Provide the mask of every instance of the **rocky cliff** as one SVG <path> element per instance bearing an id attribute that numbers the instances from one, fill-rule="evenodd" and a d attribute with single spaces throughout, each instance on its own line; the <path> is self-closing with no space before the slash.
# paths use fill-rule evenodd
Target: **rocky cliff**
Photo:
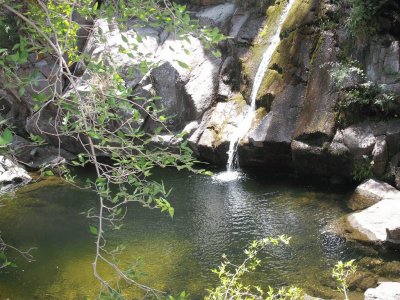
<path id="1" fill-rule="evenodd" d="M 274 54 L 257 96 L 257 110 L 250 131 L 239 141 L 239 163 L 241 167 L 290 172 L 341 180 L 374 176 L 400 185 L 400 80 L 399 3 L 388 0 L 375 20 L 377 30 L 367 36 L 350 34 L 346 22 L 350 8 L 346 1 L 308 0 L 297 0 L 283 26 L 280 43 Z M 202 160 L 221 165 L 226 163 L 230 137 L 241 124 L 243 116 L 249 108 L 249 99 L 255 74 L 285 1 L 263 1 L 257 5 L 245 5 L 240 2 L 196 0 L 189 7 L 200 23 L 219 27 L 229 38 L 219 45 L 223 57 L 215 57 L 203 46 L 198 38 L 192 37 L 187 40 L 176 40 L 161 28 L 157 29 L 139 25 L 134 19 L 124 32 L 101 19 L 95 21 L 92 32 L 82 45 L 82 51 L 98 61 L 106 51 L 111 60 L 104 63 L 122 66 L 135 66 L 138 62 L 130 56 L 116 50 L 125 44 L 124 36 L 135 40 L 139 34 L 142 41 L 136 54 L 151 58 L 158 65 L 148 74 L 128 74 L 123 78 L 126 85 L 132 87 L 136 95 L 142 97 L 161 96 L 162 104 L 170 118 L 168 128 L 175 133 L 186 131 L 188 140 L 196 155 Z M 26 138 L 30 134 L 42 134 L 56 149 L 60 142 L 66 156 L 80 152 L 79 145 L 72 139 L 66 140 L 52 139 L 54 107 L 48 106 L 38 112 L 34 112 L 33 90 L 27 90 L 23 97 L 3 83 L 0 93 L 3 116 L 12 120 L 19 135 Z M 39 90 L 41 85 L 59 89 L 58 83 L 52 81 L 52 74 L 57 67 L 50 58 L 31 57 L 30 62 L 21 72 L 30 73 L 35 67 L 40 71 Z M 27 152 L 19 157 L 28 165 L 34 166 L 33 159 L 52 152 L 49 145 L 46 149 L 26 145 Z M 96 83 L 82 64 L 76 69 L 81 78 L 81 91 Z M 143 116 L 141 126 L 150 132 L 155 126 L 154 121 Z"/>

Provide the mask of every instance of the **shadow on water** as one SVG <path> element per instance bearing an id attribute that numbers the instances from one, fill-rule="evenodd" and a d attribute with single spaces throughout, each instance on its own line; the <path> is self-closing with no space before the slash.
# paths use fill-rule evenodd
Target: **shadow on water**
<path id="1" fill-rule="evenodd" d="M 160 169 L 155 171 L 155 178 L 164 181 L 165 185 L 173 188 L 169 201 L 176 208 L 173 220 L 157 211 L 144 209 L 131 204 L 122 229 L 108 233 L 109 244 L 114 245 L 123 241 L 127 248 L 120 257 L 123 265 L 135 262 L 140 257 L 143 261 L 140 269 L 145 275 L 141 279 L 145 284 L 177 294 L 182 290 L 189 292 L 192 298 L 199 298 L 216 280 L 210 270 L 219 264 L 224 252 L 234 263 L 243 260 L 243 249 L 253 239 L 284 234 L 292 237 L 290 247 L 270 248 L 262 254 L 264 262 L 258 271 L 251 275 L 251 281 L 258 284 L 279 286 L 289 284 L 304 286 L 321 285 L 320 278 L 329 277 L 329 271 L 337 260 L 355 258 L 359 256 L 356 250 L 340 238 L 330 233 L 327 227 L 329 223 L 347 212 L 344 203 L 347 196 L 346 190 L 335 191 L 325 187 L 317 187 L 280 178 L 266 178 L 257 173 L 244 176 L 238 181 L 218 182 L 209 177 Z M 39 247 L 34 253 L 37 261 L 28 263 L 16 257 L 19 267 L 5 270 L 0 275 L 0 298 L 23 299 L 79 299 L 85 296 L 96 297 L 100 285 L 93 279 L 91 266 L 94 250 L 94 238 L 89 232 L 87 219 L 81 213 L 96 205 L 95 194 L 58 183 L 36 187 L 34 184 L 2 200 L 4 205 L 0 210 L 0 228 L 5 239 L 19 247 Z"/>

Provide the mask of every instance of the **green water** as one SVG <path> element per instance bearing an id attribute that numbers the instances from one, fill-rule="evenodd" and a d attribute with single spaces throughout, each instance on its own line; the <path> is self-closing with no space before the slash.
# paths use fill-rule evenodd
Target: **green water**
<path id="1" fill-rule="evenodd" d="M 286 234 L 292 237 L 290 247 L 269 248 L 268 253 L 263 253 L 263 264 L 251 278 L 252 283 L 277 286 L 292 284 L 308 288 L 322 285 L 321 278 L 329 278 L 329 270 L 338 259 L 357 258 L 358 253 L 342 240 L 329 232 L 327 224 L 348 212 L 345 207 L 346 193 L 278 179 L 264 179 L 260 176 L 249 176 L 238 181 L 221 183 L 207 177 L 169 170 L 158 170 L 156 177 L 162 178 L 166 186 L 173 188 L 169 201 L 175 208 L 175 216 L 173 220 L 158 211 L 131 205 L 123 229 L 107 234 L 110 245 L 124 240 L 128 249 L 120 256 L 123 263 L 133 262 L 138 258 L 142 259 L 141 270 L 147 274 L 139 279 L 144 283 L 175 294 L 184 289 L 195 299 L 204 295 L 204 290 L 215 283 L 215 276 L 209 271 L 218 265 L 224 252 L 234 262 L 241 261 L 243 249 L 249 241 L 267 236 Z M 55 182 L 36 183 L 25 188 L 14 195 L 3 197 L 0 212 L 0 226 L 3 238 L 19 248 L 38 247 L 34 252 L 35 262 L 28 263 L 17 257 L 18 268 L 9 268 L 0 272 L 0 299 L 82 299 L 86 296 L 96 297 L 100 286 L 92 275 L 92 263 L 94 251 L 94 237 L 89 233 L 87 220 L 83 212 L 96 205 L 96 197 L 92 193 Z"/>

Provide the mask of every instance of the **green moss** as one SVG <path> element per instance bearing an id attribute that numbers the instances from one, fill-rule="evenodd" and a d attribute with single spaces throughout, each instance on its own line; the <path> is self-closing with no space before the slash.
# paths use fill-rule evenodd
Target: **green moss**
<path id="1" fill-rule="evenodd" d="M 314 49 L 312 55 L 311 54 L 310 66 L 312 67 L 314 63 L 317 56 L 318 52 L 324 41 L 324 37 L 321 35 L 316 41 L 316 43 L 314 47 L 312 48 Z"/>
<path id="2" fill-rule="evenodd" d="M 238 93 L 234 95 L 227 101 L 231 101 L 235 102 L 237 106 L 240 111 L 240 113 L 247 104 L 242 94 L 240 93 Z"/>
<path id="3" fill-rule="evenodd" d="M 268 70 L 265 75 L 257 95 L 257 99 L 269 93 L 273 93 L 274 95 L 274 92 L 272 88 L 273 85 L 278 86 L 280 86 L 283 82 L 283 76 L 278 72 L 274 70 Z"/>
<path id="4" fill-rule="evenodd" d="M 315 4 L 316 0 L 299 0 L 294 3 L 294 4 L 287 17 L 282 27 L 282 32 L 286 32 L 291 31 L 297 28 L 303 24 L 307 18 L 308 15 Z"/>
<path id="5" fill-rule="evenodd" d="M 258 98 L 270 93 L 275 94 L 279 93 L 282 89 L 286 82 L 290 81 L 290 75 L 286 71 L 294 66 L 293 59 L 300 50 L 299 46 L 304 36 L 297 29 L 304 23 L 312 8 L 315 7 L 315 0 L 296 0 L 283 26 L 282 33 L 286 32 L 275 52 L 270 63 L 270 68 L 274 69 L 266 72 L 263 82 L 258 93 Z M 265 50 L 266 44 L 276 27 L 283 8 L 287 1 L 276 2 L 275 6 L 270 6 L 267 11 L 267 20 L 259 34 L 253 47 L 243 63 L 243 69 L 246 77 L 250 78 L 254 78 L 256 72 Z M 246 87 L 246 94 L 250 93 Z"/>

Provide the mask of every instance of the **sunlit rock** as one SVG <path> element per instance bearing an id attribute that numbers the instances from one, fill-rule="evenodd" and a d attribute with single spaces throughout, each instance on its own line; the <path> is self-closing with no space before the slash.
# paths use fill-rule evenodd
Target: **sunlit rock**
<path id="1" fill-rule="evenodd" d="M 29 183 L 32 179 L 26 171 L 4 156 L 0 156 L 0 194 L 8 192 L 18 187 Z"/>
<path id="2" fill-rule="evenodd" d="M 400 299 L 400 282 L 383 282 L 376 288 L 371 288 L 366 291 L 364 295 L 364 300 L 396 300 Z"/>
<path id="3" fill-rule="evenodd" d="M 380 243 L 389 242 L 392 244 L 400 244 L 400 240 L 395 240 L 387 233 L 398 229 L 400 226 L 400 197 L 397 196 L 393 198 L 384 199 L 370 207 L 364 210 L 350 214 L 347 218 L 349 237 L 352 239 L 374 243 Z"/>
<path id="4" fill-rule="evenodd" d="M 358 210 L 366 208 L 371 206 L 384 199 L 398 199 L 400 202 L 400 191 L 396 189 L 390 185 L 384 182 L 373 179 L 371 179 L 364 182 L 358 186 L 352 196 L 349 200 L 348 205 L 352 210 Z"/>

